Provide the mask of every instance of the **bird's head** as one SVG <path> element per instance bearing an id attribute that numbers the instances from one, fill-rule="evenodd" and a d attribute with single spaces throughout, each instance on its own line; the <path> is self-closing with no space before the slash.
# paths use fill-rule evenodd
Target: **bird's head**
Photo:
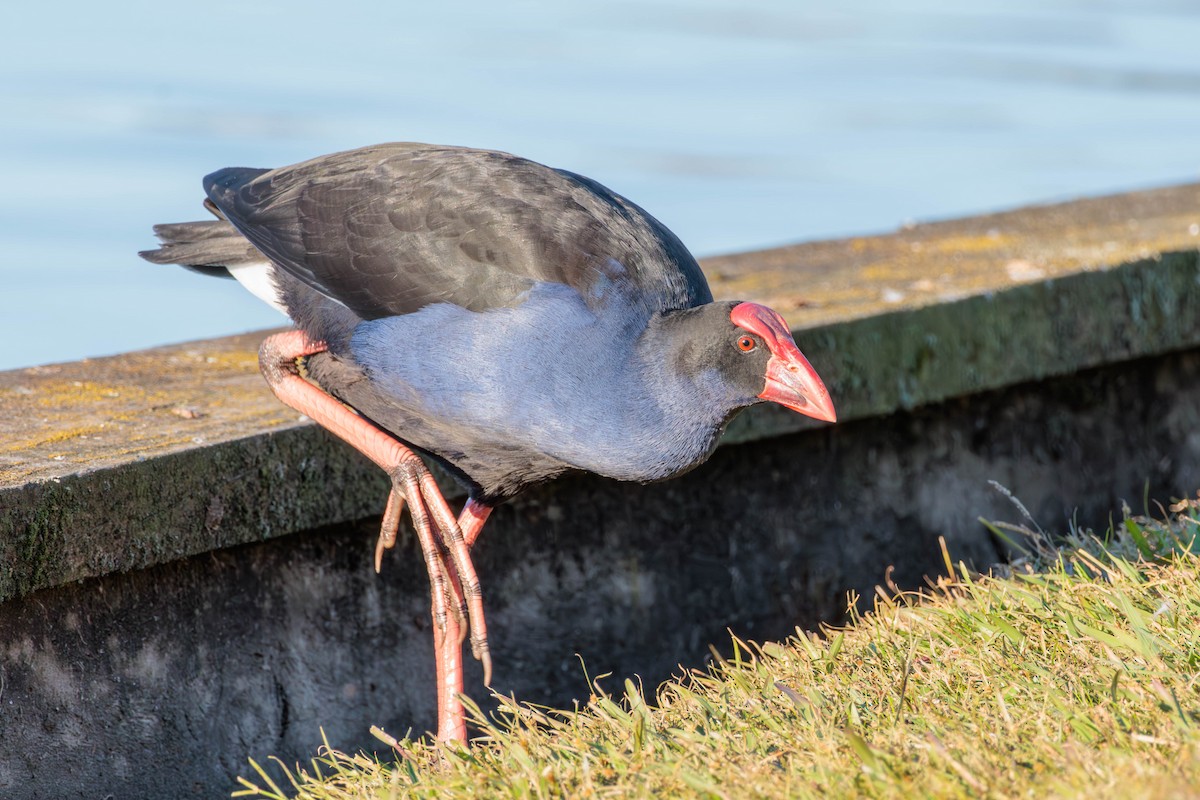
<path id="1" fill-rule="evenodd" d="M 734 329 L 731 339 L 732 348 L 751 365 L 748 371 L 760 380 L 765 380 L 765 385 L 757 397 L 822 421 L 836 422 L 836 412 L 824 383 L 795 343 L 788 326 L 779 314 L 770 308 L 752 302 L 742 302 L 733 306 L 729 315 Z"/>
<path id="2" fill-rule="evenodd" d="M 695 386 L 699 394 L 707 397 L 714 410 L 717 406 L 730 415 L 747 406 L 764 401 L 772 402 L 822 421 L 836 422 L 836 413 L 825 385 L 795 343 L 788 326 L 777 312 L 762 305 L 749 302 L 718 302 L 668 313 L 663 317 L 655 337 L 669 354 L 666 362 L 672 365 L 671 374 L 683 376 Z"/>

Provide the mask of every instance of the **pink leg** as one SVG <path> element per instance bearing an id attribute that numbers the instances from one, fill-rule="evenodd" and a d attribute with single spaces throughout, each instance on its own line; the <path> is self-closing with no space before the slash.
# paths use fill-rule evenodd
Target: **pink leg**
<path id="1" fill-rule="evenodd" d="M 437 660 L 438 700 L 438 739 L 444 741 L 466 741 L 465 711 L 459 697 L 464 691 L 462 655 L 462 637 L 457 619 L 448 619 L 444 631 L 435 625 L 434 636 L 435 656 Z M 469 548 L 473 545 L 493 508 L 470 499 L 459 518 L 465 546 Z M 478 629 L 472 627 L 472 648 L 481 645 L 483 653 L 487 652 L 486 628 Z M 491 685 L 490 657 L 484 660 L 484 684 Z M 452 573 L 451 578 L 455 591 L 459 589 L 457 578 Z"/>
<path id="2" fill-rule="evenodd" d="M 463 689 L 461 645 L 469 623 L 473 654 L 483 662 L 486 682 L 490 682 L 491 668 L 480 588 L 469 551 L 491 509 L 470 499 L 460 520 L 456 519 L 427 468 L 418 456 L 392 437 L 298 374 L 297 359 L 325 351 L 325 343 L 311 341 L 302 331 L 294 331 L 268 337 L 260 348 L 260 369 L 278 399 L 304 414 L 357 449 L 390 474 L 393 484 L 384 515 L 375 561 L 377 571 L 381 565 L 382 551 L 395 543 L 400 516 L 407 502 L 430 577 L 438 671 L 439 739 L 465 741 L 464 710 L 457 696 Z"/>

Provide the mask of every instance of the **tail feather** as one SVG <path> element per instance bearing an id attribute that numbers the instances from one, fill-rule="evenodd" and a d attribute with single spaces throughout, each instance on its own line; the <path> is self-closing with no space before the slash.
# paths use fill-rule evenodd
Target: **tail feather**
<path id="1" fill-rule="evenodd" d="M 226 220 L 218 220 L 154 225 L 153 231 L 161 243 L 157 249 L 138 252 L 142 258 L 153 263 L 179 265 L 207 274 L 230 277 L 226 268 L 264 262 L 266 258 L 256 249 Z"/>

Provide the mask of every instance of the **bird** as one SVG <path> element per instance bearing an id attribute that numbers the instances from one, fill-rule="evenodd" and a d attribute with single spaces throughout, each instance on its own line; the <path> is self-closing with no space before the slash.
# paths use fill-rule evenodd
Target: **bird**
<path id="1" fill-rule="evenodd" d="M 470 553 L 493 508 L 530 487 L 569 473 L 591 473 L 620 481 L 653 482 L 681 475 L 707 460 L 730 419 L 749 406 L 767 401 L 827 423 L 837 421 L 830 394 L 777 311 L 750 301 L 716 301 L 695 258 L 671 231 L 639 206 L 589 177 L 495 150 L 401 142 L 352 149 L 273 169 L 227 167 L 204 177 L 205 207 L 215 219 L 153 226 L 160 245 L 138 254 L 152 263 L 183 266 L 206 275 L 230 277 L 291 319 L 294 328 L 265 338 L 259 350 L 259 369 L 277 398 L 348 443 L 384 470 L 391 479 L 375 551 L 375 570 L 396 542 L 403 511 L 407 507 L 430 579 L 437 691 L 437 741 L 467 743 L 462 652 L 466 636 L 490 686 L 491 668 L 482 592 Z M 428 467 L 436 463 L 466 489 L 467 500 L 456 515 Z"/>

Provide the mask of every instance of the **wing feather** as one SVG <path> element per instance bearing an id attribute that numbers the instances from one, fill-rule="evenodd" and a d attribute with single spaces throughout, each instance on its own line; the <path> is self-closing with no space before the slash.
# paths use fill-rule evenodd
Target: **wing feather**
<path id="1" fill-rule="evenodd" d="M 604 305 L 615 287 L 650 311 L 690 307 L 712 301 L 708 286 L 693 257 L 668 229 L 640 208 L 592 180 L 500 152 L 400 143 L 351 150 L 271 171 L 230 167 L 207 176 L 204 183 L 211 202 L 249 241 L 282 269 L 366 319 L 410 313 L 432 303 L 450 302 L 475 311 L 516 304 L 536 282 L 551 281 L 573 287 L 595 310 Z"/>

